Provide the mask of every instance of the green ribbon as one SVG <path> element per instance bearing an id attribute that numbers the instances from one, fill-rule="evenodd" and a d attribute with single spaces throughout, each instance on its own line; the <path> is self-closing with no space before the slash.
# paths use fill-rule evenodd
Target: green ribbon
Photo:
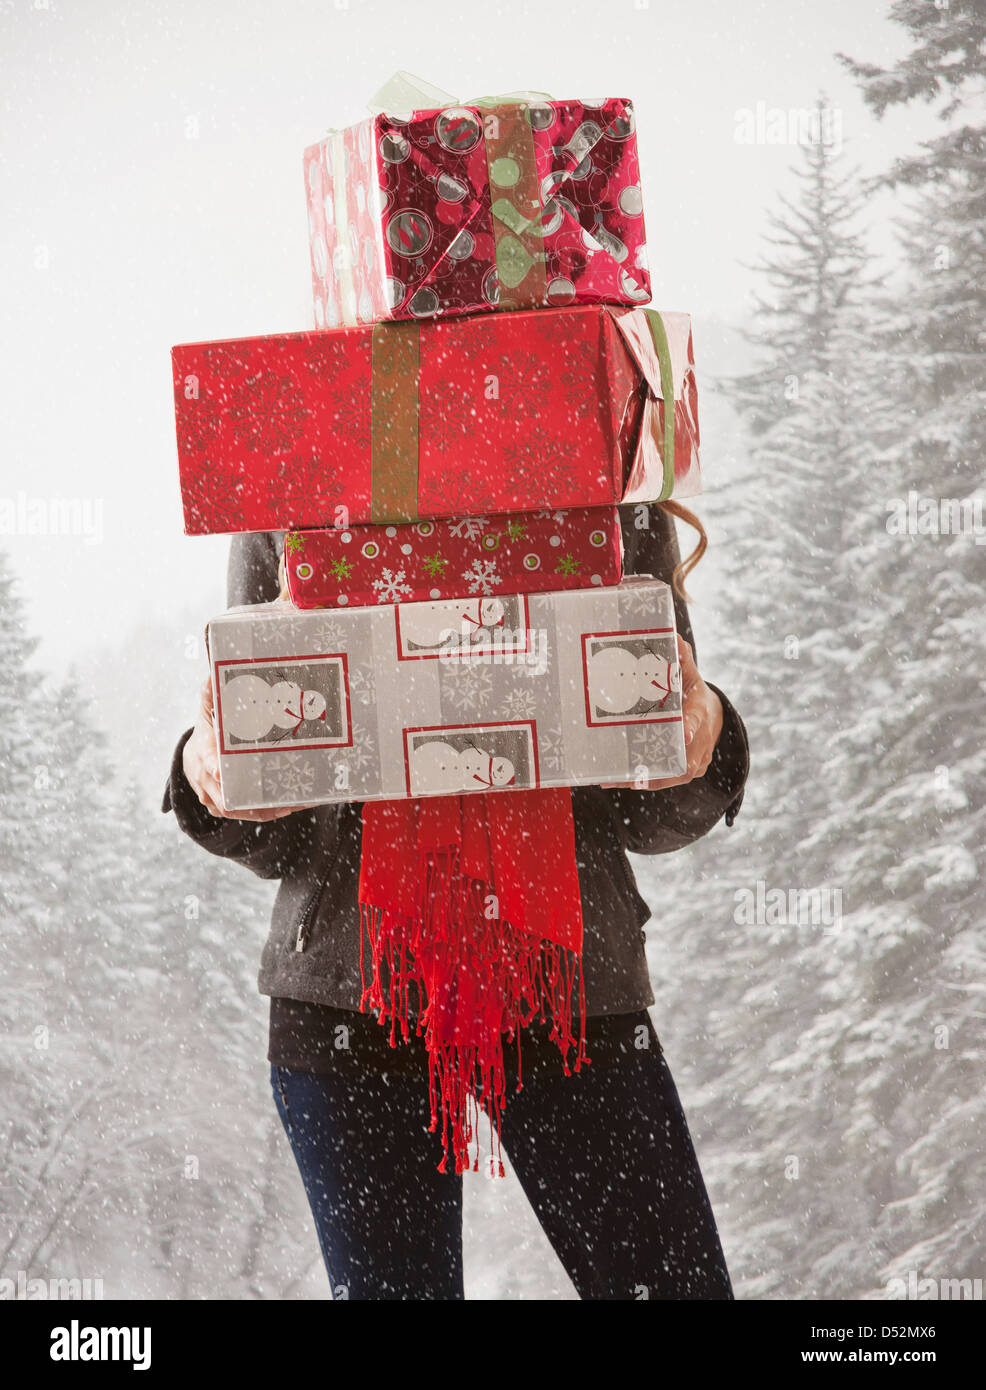
<path id="1" fill-rule="evenodd" d="M 500 308 L 513 309 L 541 306 L 545 301 L 545 274 L 540 192 L 533 133 L 527 103 L 503 100 L 503 113 L 492 118 L 496 123 L 496 132 L 486 131 L 484 140 L 492 211 L 497 274 L 500 285 Z"/>
<path id="2" fill-rule="evenodd" d="M 521 104 L 541 104 L 541 101 L 550 102 L 554 99 L 548 93 L 535 91 L 526 91 L 492 96 L 479 97 L 465 101 L 459 104 L 466 106 L 494 107 L 502 105 Z"/>
<path id="3" fill-rule="evenodd" d="M 658 501 L 662 501 L 672 496 L 675 480 L 674 468 L 675 448 L 674 425 L 675 405 L 673 372 L 669 345 L 663 321 L 659 313 L 650 309 L 644 309 L 654 343 L 658 360 L 664 409 L 663 474 L 663 486 Z"/>

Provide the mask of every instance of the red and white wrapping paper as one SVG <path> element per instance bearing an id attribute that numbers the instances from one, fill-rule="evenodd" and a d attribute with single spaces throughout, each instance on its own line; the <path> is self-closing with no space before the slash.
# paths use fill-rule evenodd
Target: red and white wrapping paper
<path id="1" fill-rule="evenodd" d="M 510 101 L 372 116 L 309 147 L 304 155 L 316 327 L 370 323 L 383 319 L 486 312 L 497 309 L 604 302 L 638 304 L 650 300 L 635 116 L 628 98 Z"/>
<path id="2" fill-rule="evenodd" d="M 386 526 L 360 526 L 287 532 L 284 545 L 284 568 L 289 598 L 298 608 L 310 608 L 433 600 L 462 596 L 547 591 L 617 584 L 622 576 L 622 541 L 619 514 L 614 507 L 425 521 Z"/>

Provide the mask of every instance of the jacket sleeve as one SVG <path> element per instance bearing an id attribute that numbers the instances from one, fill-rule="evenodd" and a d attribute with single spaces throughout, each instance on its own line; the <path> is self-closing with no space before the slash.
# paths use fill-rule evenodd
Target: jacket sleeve
<path id="1" fill-rule="evenodd" d="M 610 797 L 626 850 L 644 855 L 671 852 L 707 834 L 722 817 L 731 827 L 742 803 L 749 766 L 748 737 L 742 720 L 723 692 L 709 682 L 723 704 L 723 727 L 705 776 L 680 785 L 656 790 L 610 789 L 604 793 Z M 698 661 L 687 604 L 673 589 L 672 575 L 681 557 L 673 519 L 658 505 L 621 507 L 626 573 L 651 574 L 672 586 L 677 628 L 682 637 L 689 642 Z"/>
<path id="2" fill-rule="evenodd" d="M 174 811 L 180 829 L 208 852 L 243 864 L 262 878 L 280 878 L 306 846 L 306 841 L 316 833 L 317 814 L 311 810 L 264 822 L 213 817 L 201 803 L 185 777 L 182 760 L 184 747 L 193 730 L 189 729 L 181 737 L 173 755 L 170 774 L 164 790 L 162 812 Z M 227 575 L 227 607 L 266 602 L 277 598 L 279 590 L 277 573 L 282 533 L 241 533 L 232 536 Z"/>

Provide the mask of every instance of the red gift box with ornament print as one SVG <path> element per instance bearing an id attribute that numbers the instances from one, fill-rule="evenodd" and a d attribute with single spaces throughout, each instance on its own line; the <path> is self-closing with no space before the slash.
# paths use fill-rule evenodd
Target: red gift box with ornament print
<path id="1" fill-rule="evenodd" d="M 696 381 L 689 315 L 613 306 L 577 306 L 499 314 L 381 324 L 365 327 L 181 345 L 172 349 L 177 441 L 186 534 L 279 530 L 615 505 L 692 495 L 700 491 Z"/>
<path id="2" fill-rule="evenodd" d="M 383 112 L 329 135 L 304 153 L 316 326 L 325 327 L 393 319 L 579 303 L 647 303 L 650 297 L 635 117 L 628 98 L 498 101 L 397 113 Z"/>
<path id="3" fill-rule="evenodd" d="M 513 514 L 497 517 L 468 517 L 385 526 L 362 526 L 287 532 L 284 545 L 284 579 L 288 596 L 296 608 L 311 608 L 395 603 L 511 593 L 545 592 L 617 584 L 622 577 L 622 541 L 619 515 L 615 507 Z"/>

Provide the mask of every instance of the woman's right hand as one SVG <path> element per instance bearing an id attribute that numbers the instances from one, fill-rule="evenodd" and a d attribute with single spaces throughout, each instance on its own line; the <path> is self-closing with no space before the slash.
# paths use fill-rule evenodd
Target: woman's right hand
<path id="1" fill-rule="evenodd" d="M 187 781 L 203 806 L 215 817 L 256 821 L 267 821 L 284 817 L 297 811 L 310 808 L 299 806 L 233 811 L 225 810 L 219 781 L 218 748 L 213 718 L 213 694 L 211 678 L 207 678 L 202 689 L 199 709 L 193 730 L 183 749 L 183 770 Z"/>

